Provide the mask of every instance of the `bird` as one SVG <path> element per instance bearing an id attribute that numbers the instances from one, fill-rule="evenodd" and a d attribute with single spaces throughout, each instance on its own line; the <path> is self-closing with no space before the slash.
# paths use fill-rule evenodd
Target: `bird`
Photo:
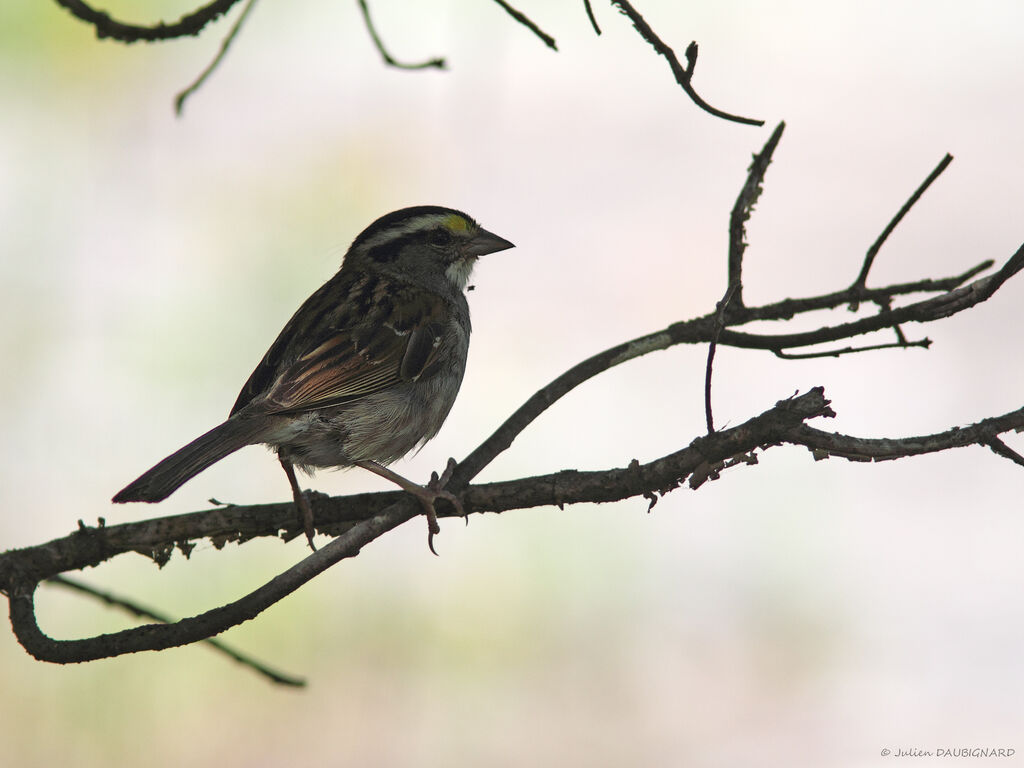
<path id="1" fill-rule="evenodd" d="M 150 468 L 114 496 L 112 502 L 160 502 L 193 477 L 244 446 L 261 443 L 275 451 L 288 480 L 309 546 L 315 551 L 312 510 L 297 481 L 295 467 L 309 474 L 320 468 L 361 467 L 392 481 L 419 500 L 428 519 L 428 546 L 434 552 L 433 536 L 439 532 L 434 505 L 438 498 L 446 498 L 462 511 L 458 499 L 443 488 L 454 465 L 423 487 L 386 467 L 436 436 L 456 400 L 466 367 L 471 325 L 466 291 L 473 268 L 479 257 L 514 247 L 513 243 L 485 229 L 463 211 L 441 206 L 424 205 L 396 210 L 377 219 L 353 240 L 338 271 L 298 308 L 244 384 L 226 420 Z"/>

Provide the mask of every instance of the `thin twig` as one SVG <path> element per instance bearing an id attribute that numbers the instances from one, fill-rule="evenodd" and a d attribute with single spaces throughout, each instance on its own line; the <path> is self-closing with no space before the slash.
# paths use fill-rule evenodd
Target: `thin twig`
<path id="1" fill-rule="evenodd" d="M 761 320 L 788 320 L 798 314 L 821 310 L 829 310 L 845 305 L 858 296 L 882 306 L 893 298 L 917 293 L 950 292 L 994 266 L 994 260 L 986 260 L 960 274 L 944 278 L 922 280 L 889 285 L 879 289 L 868 289 L 858 292 L 849 287 L 832 293 L 796 299 L 784 299 L 777 302 L 759 307 L 744 307 L 742 313 L 734 313 L 729 319 L 730 326 Z"/>
<path id="2" fill-rule="evenodd" d="M 849 338 L 884 329 L 908 322 L 932 322 L 962 311 L 986 300 L 1009 278 L 1024 268 L 1024 244 L 998 272 L 946 293 L 891 310 L 883 311 L 871 316 L 835 326 L 826 326 L 807 332 L 784 334 L 751 334 L 728 330 L 723 330 L 719 343 L 750 349 L 778 350 L 809 346 Z"/>
<path id="3" fill-rule="evenodd" d="M 948 152 L 935 168 L 906 201 L 868 250 L 860 272 L 852 287 L 861 289 L 865 287 L 868 273 L 878 252 L 888 237 L 926 190 L 941 174 L 954 159 Z M 855 300 L 850 307 L 851 311 L 855 311 L 859 305 Z"/>
<path id="4" fill-rule="evenodd" d="M 699 48 L 696 41 L 691 41 L 684 53 L 687 63 L 687 70 L 688 79 L 692 81 L 697 63 Z"/>
<path id="5" fill-rule="evenodd" d="M 1024 458 L 1017 452 L 1010 448 L 1001 440 L 997 437 L 993 435 L 980 442 L 989 447 L 993 452 L 1002 457 L 1007 459 L 1020 466 L 1024 466 Z"/>
<path id="6" fill-rule="evenodd" d="M 96 10 L 81 0 L 55 0 L 58 4 L 70 11 L 73 15 L 95 27 L 98 39 L 107 38 L 126 43 L 143 42 L 151 42 L 198 35 L 206 25 L 223 15 L 240 0 L 215 0 L 191 13 L 184 16 L 178 21 L 170 24 L 160 22 L 151 26 L 128 24 L 111 18 L 108 13 Z"/>
<path id="7" fill-rule="evenodd" d="M 695 42 L 691 43 L 687 50 L 687 57 L 691 66 L 690 70 L 685 69 L 680 63 L 673 50 L 660 39 L 642 17 L 627 0 L 610 0 L 613 6 L 617 6 L 622 13 L 628 17 L 639 34 L 661 55 L 666 59 L 677 82 L 696 105 L 705 111 L 719 118 L 739 123 L 760 126 L 764 124 L 763 120 L 752 119 L 730 114 L 711 106 L 698 95 L 690 82 L 697 55 L 697 47 Z"/>
<path id="8" fill-rule="evenodd" d="M 717 305 L 715 318 L 714 333 L 709 345 L 706 367 L 704 392 L 706 424 L 708 433 L 714 433 L 714 428 L 711 397 L 712 374 L 713 363 L 719 337 L 725 325 L 726 312 L 730 303 L 741 290 L 740 282 L 735 282 L 728 287 L 722 299 Z"/>
<path id="9" fill-rule="evenodd" d="M 256 0 L 248 0 L 242 12 L 233 25 L 229 33 L 224 39 L 216 56 L 200 74 L 194 82 L 176 96 L 174 103 L 176 116 L 180 117 L 183 112 L 184 102 L 203 84 L 222 61 L 251 10 L 255 4 Z"/>
<path id="10" fill-rule="evenodd" d="M 377 32 L 370 15 L 366 0 L 357 0 L 367 29 L 375 46 L 386 64 L 399 69 L 412 70 L 431 68 L 443 69 L 447 66 L 444 58 L 434 58 L 420 63 L 410 64 L 399 62 L 389 54 Z"/>
<path id="11" fill-rule="evenodd" d="M 584 0 L 584 4 L 587 15 L 592 27 L 597 35 L 601 35 L 601 31 L 596 20 L 591 4 L 591 0 Z"/>
<path id="12" fill-rule="evenodd" d="M 987 418 L 967 426 L 956 426 L 942 432 L 921 436 L 894 439 L 890 438 L 862 438 L 819 430 L 804 424 L 798 425 L 786 439 L 798 445 L 802 445 L 812 450 L 854 461 L 887 461 L 977 445 L 990 447 L 994 438 L 1001 434 L 1022 429 L 1020 423 L 1024 418 L 1024 407 L 999 416 Z"/>
<path id="13" fill-rule="evenodd" d="M 741 284 L 742 280 L 742 262 L 746 246 L 745 225 L 762 191 L 762 185 L 768 167 L 785 128 L 785 122 L 780 122 L 774 130 L 760 153 L 754 155 L 748 170 L 748 176 L 738 195 L 730 214 L 729 228 L 728 279 L 728 286 L 735 286 L 736 293 L 733 299 L 733 307 L 737 309 L 744 307 Z"/>
<path id="14" fill-rule="evenodd" d="M 137 617 L 156 621 L 165 624 L 172 624 L 174 620 L 129 600 L 115 596 L 107 592 L 62 575 L 56 575 L 47 579 L 45 583 L 60 586 L 92 596 L 109 605 L 120 608 Z M 289 686 L 302 687 L 306 686 L 306 680 L 280 672 L 231 647 L 218 639 L 210 637 L 202 641 L 243 665 L 268 678 L 272 682 Z"/>
<path id="15" fill-rule="evenodd" d="M 495 2 L 505 10 L 513 19 L 527 28 L 532 32 L 550 48 L 557 51 L 557 47 L 555 39 L 543 31 L 530 19 L 524 14 L 511 6 L 504 0 L 495 0 Z"/>
<path id="16" fill-rule="evenodd" d="M 781 359 L 792 360 L 808 359 L 830 357 L 837 357 L 848 354 L 894 348 L 903 348 L 914 347 L 929 348 L 932 342 L 929 338 L 926 338 L 912 342 L 906 340 L 902 341 L 857 347 L 848 347 L 817 352 L 801 353 L 787 353 L 780 349 L 772 350 L 775 355 Z"/>

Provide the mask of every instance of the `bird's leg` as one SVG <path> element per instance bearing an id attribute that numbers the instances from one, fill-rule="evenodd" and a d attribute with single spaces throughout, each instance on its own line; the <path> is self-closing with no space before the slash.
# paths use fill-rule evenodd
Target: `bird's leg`
<path id="1" fill-rule="evenodd" d="M 366 460 L 356 462 L 357 465 L 393 482 L 417 498 L 420 502 L 428 521 L 428 546 L 431 552 L 436 555 L 432 542 L 434 537 L 440 530 L 434 505 L 438 498 L 442 498 L 450 502 L 460 515 L 465 515 L 464 509 L 458 497 L 443 488 L 455 467 L 455 462 L 451 461 L 440 479 L 435 472 L 427 486 L 418 485 L 376 462 Z"/>
<path id="2" fill-rule="evenodd" d="M 440 490 L 445 489 L 453 474 L 458 465 L 457 461 L 453 457 L 449 457 L 447 464 L 439 478 L 436 472 L 432 472 L 431 478 L 426 487 L 435 490 Z M 464 508 L 459 498 L 449 493 L 450 499 L 458 514 L 463 517 L 467 526 L 468 526 L 469 517 Z"/>
<path id="3" fill-rule="evenodd" d="M 299 486 L 292 463 L 283 457 L 278 456 L 280 463 L 286 474 L 293 493 L 293 497 L 300 516 L 300 520 L 307 538 L 311 550 L 317 551 L 313 538 L 315 531 L 313 524 L 313 513 L 308 500 Z"/>

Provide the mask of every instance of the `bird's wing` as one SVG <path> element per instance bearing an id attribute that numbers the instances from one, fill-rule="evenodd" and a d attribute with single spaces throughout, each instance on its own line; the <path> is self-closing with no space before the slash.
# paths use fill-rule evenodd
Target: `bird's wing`
<path id="1" fill-rule="evenodd" d="M 351 402 L 404 381 L 416 380 L 435 358 L 446 324 L 449 308 L 439 295 L 407 285 L 398 285 L 384 277 L 363 275 L 350 283 L 333 280 L 312 295 L 294 315 L 243 388 L 232 412 L 261 399 L 266 413 L 292 413 Z"/>

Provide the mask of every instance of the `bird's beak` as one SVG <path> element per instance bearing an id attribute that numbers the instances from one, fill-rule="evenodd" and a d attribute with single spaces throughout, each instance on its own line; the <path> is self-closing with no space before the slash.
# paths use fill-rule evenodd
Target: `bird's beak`
<path id="1" fill-rule="evenodd" d="M 482 228 L 479 228 L 476 233 L 469 241 L 465 248 L 464 253 L 469 256 L 477 257 L 508 249 L 515 247 L 513 243 Z"/>

